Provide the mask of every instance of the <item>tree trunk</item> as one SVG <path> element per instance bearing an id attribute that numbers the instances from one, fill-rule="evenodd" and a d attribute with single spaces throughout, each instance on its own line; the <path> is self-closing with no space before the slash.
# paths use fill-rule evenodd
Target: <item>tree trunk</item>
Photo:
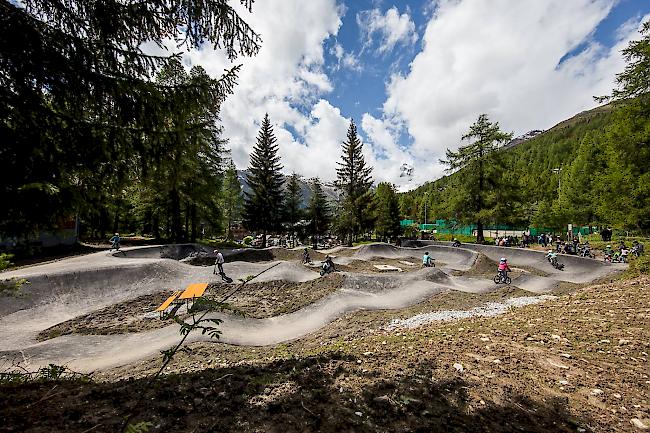
<path id="1" fill-rule="evenodd" d="M 115 233 L 117 233 L 119 229 L 119 203 L 118 201 L 118 206 L 116 207 L 114 220 L 113 223 L 113 228 L 112 232 Z"/>
<path id="2" fill-rule="evenodd" d="M 477 244 L 481 244 L 485 241 L 483 233 L 483 224 L 481 220 L 477 221 L 477 233 L 476 242 Z"/>
<path id="3" fill-rule="evenodd" d="M 152 220 L 152 234 L 156 239 L 160 239 L 160 225 L 159 216 L 157 213 L 153 215 Z"/>
<path id="4" fill-rule="evenodd" d="M 142 231 L 144 235 L 148 234 L 152 234 L 153 230 L 152 229 L 152 212 L 151 208 L 147 208 L 147 210 L 145 211 L 143 228 Z"/>
<path id="5" fill-rule="evenodd" d="M 186 201 L 185 206 L 185 220 L 183 236 L 183 240 L 185 241 L 189 238 L 190 226 L 189 228 L 190 222 L 190 212 L 191 214 L 190 206 L 188 201 Z"/>
<path id="6" fill-rule="evenodd" d="M 266 248 L 266 230 L 263 230 L 263 235 L 261 248 Z"/>
<path id="7" fill-rule="evenodd" d="M 191 207 L 190 211 L 191 227 L 191 242 L 196 242 L 197 236 L 197 224 L 198 220 L 197 215 L 197 208 L 196 204 L 192 204 Z"/>
<path id="8" fill-rule="evenodd" d="M 170 235 L 172 241 L 177 242 L 180 240 L 182 228 L 181 218 L 180 211 L 180 198 L 178 192 L 174 188 L 170 193 L 171 232 Z"/>

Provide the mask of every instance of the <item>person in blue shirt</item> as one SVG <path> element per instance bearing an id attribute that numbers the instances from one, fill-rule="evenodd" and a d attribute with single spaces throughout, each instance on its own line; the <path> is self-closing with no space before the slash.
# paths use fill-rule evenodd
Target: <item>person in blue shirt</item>
<path id="1" fill-rule="evenodd" d="M 429 252 L 425 252 L 425 253 L 422 258 L 422 265 L 425 267 L 430 267 L 434 266 L 433 262 L 433 258 L 429 255 Z"/>
<path id="2" fill-rule="evenodd" d="M 111 249 L 119 250 L 120 249 L 120 245 L 121 239 L 119 233 L 115 233 L 113 237 L 110 239 L 111 245 Z"/>

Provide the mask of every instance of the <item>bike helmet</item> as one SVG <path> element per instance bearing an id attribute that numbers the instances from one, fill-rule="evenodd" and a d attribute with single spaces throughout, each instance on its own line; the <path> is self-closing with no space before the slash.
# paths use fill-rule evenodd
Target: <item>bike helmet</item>
<path id="1" fill-rule="evenodd" d="M 611 248 L 611 245 L 608 244 L 606 247 L 607 248 Z"/>
<path id="2" fill-rule="evenodd" d="M 500 262 L 505 262 L 508 260 L 506 258 L 502 257 L 500 260 Z"/>

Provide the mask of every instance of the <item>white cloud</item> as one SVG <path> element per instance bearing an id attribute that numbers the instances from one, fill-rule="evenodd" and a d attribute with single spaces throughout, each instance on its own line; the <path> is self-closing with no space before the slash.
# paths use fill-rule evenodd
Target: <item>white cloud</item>
<path id="1" fill-rule="evenodd" d="M 503 129 L 520 134 L 531 129 L 546 128 L 581 111 L 596 106 L 591 96 L 606 94 L 612 90 L 615 74 L 623 69 L 624 63 L 620 51 L 637 34 L 638 20 L 633 26 L 628 23 L 618 31 L 619 42 L 613 48 L 606 48 L 593 41 L 591 36 L 599 23 L 607 16 L 616 0 L 551 0 L 543 2 L 535 0 L 520 1 L 440 0 L 423 36 L 423 49 L 414 59 L 406 75 L 393 75 L 387 87 L 388 96 L 383 108 L 385 117 L 402 119 L 414 141 L 411 152 L 416 161 L 415 180 L 420 182 L 442 175 L 443 168 L 437 163 L 447 147 L 456 148 L 462 135 L 481 113 L 487 113 L 493 121 L 499 121 Z M 559 64 L 565 55 L 584 43 L 586 48 Z"/>
<path id="2" fill-rule="evenodd" d="M 414 44 L 418 40 L 418 36 L 415 30 L 415 25 L 408 12 L 400 14 L 397 8 L 393 6 L 383 15 L 379 9 L 373 9 L 361 12 L 357 14 L 357 22 L 366 40 L 366 44 L 371 44 L 375 35 L 378 35 L 380 39 L 378 50 L 381 53 L 386 53 L 392 50 L 397 44 L 410 45 Z"/>
<path id="3" fill-rule="evenodd" d="M 346 52 L 342 46 L 337 42 L 332 46 L 329 53 L 337 59 L 337 63 L 334 69 L 338 69 L 342 67 L 353 71 L 360 72 L 364 69 L 358 57 L 354 53 L 350 52 Z"/>
<path id="4" fill-rule="evenodd" d="M 547 0 L 494 1 L 470 0 L 435 0 L 435 7 L 424 32 L 422 50 L 415 58 L 407 73 L 392 75 L 386 87 L 387 97 L 380 116 L 364 113 L 358 126 L 364 142 L 364 153 L 377 181 L 392 181 L 403 189 L 441 175 L 444 169 L 437 163 L 447 147 L 458 147 L 462 135 L 481 113 L 487 113 L 506 130 L 520 134 L 531 129 L 546 128 L 580 111 L 595 106 L 591 96 L 606 94 L 612 89 L 615 74 L 625 67 L 619 51 L 635 36 L 640 20 L 626 23 L 618 31 L 619 42 L 610 49 L 592 41 L 592 34 L 616 0 Z M 333 180 L 349 121 L 326 97 L 336 85 L 327 75 L 323 49 L 326 40 L 337 36 L 344 8 L 332 0 L 286 0 L 281 2 L 255 2 L 253 14 L 241 14 L 265 39 L 258 57 L 238 59 L 243 65 L 238 85 L 221 110 L 226 136 L 229 140 L 237 167 L 246 168 L 263 115 L 268 112 L 273 123 L 286 173 L 295 171 L 307 177 L 319 176 L 326 181 Z M 400 14 L 394 6 L 384 14 L 370 11 L 363 18 L 369 36 L 379 43 L 379 51 L 388 54 L 395 46 L 413 44 L 418 38 L 408 13 Z M 211 75 L 218 76 L 231 65 L 222 53 L 206 48 L 186 54 L 185 61 L 202 64 Z M 358 58 L 337 42 L 330 47 L 330 54 L 336 58 L 336 67 L 359 71 L 362 67 Z M 411 183 L 400 177 L 402 164 L 414 165 L 416 178 Z M 408 149 L 400 142 L 405 132 L 411 135 L 414 144 Z M 586 47 L 577 54 L 559 63 L 567 54 L 581 45 Z"/>
<path id="5" fill-rule="evenodd" d="M 335 142 L 337 136 L 335 119 L 343 119 L 338 110 L 319 98 L 334 87 L 324 71 L 323 43 L 330 37 L 336 35 L 341 24 L 342 8 L 337 5 L 335 0 L 285 0 L 281 2 L 255 2 L 252 15 L 242 10 L 242 15 L 255 31 L 260 32 L 263 41 L 260 53 L 256 57 L 238 59 L 243 65 L 234 95 L 230 96 L 222 108 L 222 120 L 236 166 L 243 168 L 248 166 L 250 154 L 259 128 L 259 124 L 265 113 L 269 114 L 277 137 L 283 164 L 287 173 L 294 171 L 307 176 L 319 175 L 330 179 L 332 166 L 323 159 L 331 151 L 337 157 L 341 142 Z M 202 64 L 211 75 L 220 75 L 224 69 L 231 66 L 222 52 L 206 48 L 189 53 L 187 57 L 193 63 Z M 309 164 L 313 157 L 318 157 L 314 165 Z M 291 132 L 291 128 L 300 136 L 295 138 Z"/>

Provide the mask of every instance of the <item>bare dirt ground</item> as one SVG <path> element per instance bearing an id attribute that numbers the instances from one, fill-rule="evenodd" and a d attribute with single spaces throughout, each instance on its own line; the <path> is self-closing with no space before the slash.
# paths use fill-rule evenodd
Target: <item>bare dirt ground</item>
<path id="1" fill-rule="evenodd" d="M 296 311 L 324 297 L 340 288 L 344 279 L 344 275 L 335 273 L 311 281 L 300 283 L 281 281 L 272 281 L 259 283 L 251 282 L 241 287 L 227 302 L 233 309 L 247 317 L 260 318 L 271 317 Z M 85 334 L 104 335 L 129 333 L 161 328 L 174 323 L 172 319 L 161 320 L 158 316 L 145 317 L 146 313 L 151 313 L 171 295 L 171 290 L 158 293 L 141 296 L 133 300 L 116 304 L 72 319 L 53 326 L 41 332 L 38 337 L 41 341 L 69 334 Z M 218 300 L 237 289 L 236 285 L 215 283 L 210 285 L 206 291 L 206 297 Z M 186 318 L 182 314 L 179 318 Z"/>
<path id="2" fill-rule="evenodd" d="M 263 432 L 416 431 L 639 432 L 650 423 L 650 383 L 648 363 L 650 348 L 650 278 L 646 276 L 627 281 L 615 280 L 578 289 L 541 304 L 519 308 L 497 317 L 440 322 L 409 330 L 385 331 L 385 324 L 397 314 L 383 311 L 351 313 L 301 341 L 269 347 L 237 347 L 214 343 L 196 343 L 174 360 L 163 378 L 148 388 L 143 376 L 159 365 L 159 358 L 97 375 L 96 382 L 50 382 L 0 386 L 0 431 L 52 432 L 118 431 L 125 415 L 134 414 L 133 421 L 151 421 L 151 431 L 232 431 Z M 443 293 L 422 304 L 399 312 L 402 317 L 436 309 L 466 308 L 479 303 L 521 295 L 517 289 L 505 287 L 493 294 L 481 296 L 454 292 Z M 133 407 L 142 392 L 144 404 Z"/>
<path id="3" fill-rule="evenodd" d="M 377 273 L 391 273 L 379 270 L 373 265 L 387 265 L 399 268 L 404 272 L 413 272 L 421 269 L 421 265 L 419 261 L 414 259 L 392 259 L 378 258 L 369 261 L 367 260 L 354 260 L 344 265 L 340 264 L 336 264 L 336 260 L 334 260 L 337 270 L 348 272 Z M 436 261 L 436 266 L 441 267 L 446 264 Z M 407 265 L 401 262 L 406 260 L 414 265 Z"/>

